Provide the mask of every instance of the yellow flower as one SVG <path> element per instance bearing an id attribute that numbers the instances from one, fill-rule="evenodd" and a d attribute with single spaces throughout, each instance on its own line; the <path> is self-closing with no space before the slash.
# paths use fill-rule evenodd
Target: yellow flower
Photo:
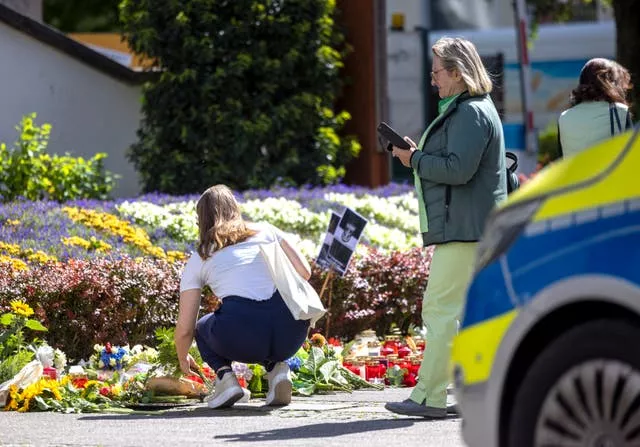
<path id="1" fill-rule="evenodd" d="M 59 390 L 59 385 L 57 381 L 58 380 L 51 379 L 47 379 L 49 380 L 44 380 L 43 387 L 43 389 L 48 389 L 53 395 L 56 400 L 62 400 L 62 398 L 61 394 Z"/>
<path id="2" fill-rule="evenodd" d="M 33 310 L 29 305 L 22 301 L 15 300 L 10 302 L 11 307 L 13 312 L 17 315 L 22 315 L 20 316 L 28 317 L 34 314 Z"/>
<path id="3" fill-rule="evenodd" d="M 62 208 L 73 221 L 81 223 L 98 230 L 122 237 L 125 243 L 131 244 L 136 246 L 146 253 L 160 259 L 167 259 L 167 255 L 162 248 L 153 246 L 148 234 L 142 228 L 136 227 L 126 221 L 120 219 L 112 214 L 99 212 L 94 210 L 90 210 L 71 207 Z M 96 250 L 108 251 L 111 247 L 107 244 L 97 246 Z"/>
<path id="4" fill-rule="evenodd" d="M 21 250 L 19 246 L 15 244 L 11 244 L 3 242 L 0 241 L 0 251 L 4 251 L 6 252 L 10 255 L 17 255 L 19 254 Z"/>
<path id="5" fill-rule="evenodd" d="M 76 236 L 66 238 L 62 238 L 62 242 L 64 245 L 71 246 L 79 246 L 83 248 L 88 249 L 90 245 L 90 243 L 84 239 L 80 237 Z"/>
<path id="6" fill-rule="evenodd" d="M 17 386 L 14 384 L 9 387 L 9 402 L 7 406 L 6 405 L 5 410 L 9 411 L 13 411 L 18 410 L 18 406 L 19 392 Z"/>
<path id="7" fill-rule="evenodd" d="M 169 262 L 173 263 L 174 262 L 186 259 L 187 255 L 185 253 L 178 251 L 173 251 L 171 250 L 166 253 Z"/>
<path id="8" fill-rule="evenodd" d="M 27 259 L 32 262 L 35 262 L 41 264 L 45 264 L 51 261 L 56 262 L 57 260 L 55 257 L 47 255 L 47 254 L 39 250 L 34 253 L 27 255 Z"/>
<path id="9" fill-rule="evenodd" d="M 18 410 L 18 412 L 27 412 L 29 409 L 30 403 L 30 399 L 25 399 L 23 405 Z"/>
<path id="10" fill-rule="evenodd" d="M 23 261 L 19 259 L 13 258 L 12 257 L 0 254 L 0 263 L 6 263 L 11 264 L 12 268 L 16 270 L 28 270 L 28 265 Z"/>

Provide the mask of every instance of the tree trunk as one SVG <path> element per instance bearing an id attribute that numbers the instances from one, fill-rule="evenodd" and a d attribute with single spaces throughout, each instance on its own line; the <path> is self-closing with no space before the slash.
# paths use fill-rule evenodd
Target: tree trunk
<path id="1" fill-rule="evenodd" d="M 634 87 L 631 94 L 631 101 L 633 105 L 633 111 L 634 121 L 638 121 L 640 117 L 640 11 L 640 1 L 636 0 L 612 0 L 614 10 L 616 26 L 616 37 L 617 61 L 630 71 Z"/>

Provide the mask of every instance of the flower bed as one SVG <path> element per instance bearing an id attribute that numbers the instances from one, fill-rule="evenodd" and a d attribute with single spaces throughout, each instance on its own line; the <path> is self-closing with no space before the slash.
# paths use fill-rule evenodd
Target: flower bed
<path id="1" fill-rule="evenodd" d="M 0 311 L 7 311 L 10 300 L 25 299 L 50 328 L 49 339 L 51 344 L 62 349 L 75 359 L 88 355 L 93 340 L 109 340 L 115 343 L 148 343 L 157 327 L 175 324 L 179 277 L 186 255 L 193 250 L 196 236 L 195 203 L 197 196 L 175 196 L 148 194 L 133 200 L 100 201 L 84 200 L 64 203 L 24 201 L 0 204 Z M 369 219 L 361 243 L 345 276 L 334 280 L 322 299 L 331 299 L 329 335 L 349 339 L 365 328 L 373 328 L 383 335 L 393 322 L 403 329 L 419 322 L 421 300 L 428 276 L 430 253 L 420 249 L 416 199 L 410 186 L 394 184 L 373 190 L 341 185 L 331 187 L 248 191 L 237 195 L 245 217 L 273 223 L 297 238 L 309 259 L 315 258 L 332 209 L 340 212 L 344 206 L 352 207 Z M 326 273 L 315 266 L 312 282 L 317 290 L 321 289 Z M 205 311 L 215 304 L 208 303 Z"/>
<path id="2" fill-rule="evenodd" d="M 0 408 L 21 412 L 34 411 L 84 412 L 112 411 L 161 405 L 185 405 L 204 400 L 214 388 L 215 373 L 203 362 L 194 344 L 189 351 L 198 364 L 197 375 L 184 376 L 180 371 L 175 345 L 173 328 L 160 328 L 155 331 L 157 349 L 137 345 L 132 348 L 128 345 L 96 344 L 88 362 L 83 361 L 67 368 L 67 355 L 58 349 L 54 350 L 41 338 L 29 344 L 25 341 L 25 330 L 46 332 L 47 328 L 34 318 L 35 311 L 24 301 L 12 300 L 9 311 L 0 315 Z M 356 373 L 345 366 L 338 352 L 319 334 L 314 334 L 287 363 L 291 370 L 294 393 L 308 396 L 319 392 L 350 391 L 361 388 L 383 389 L 383 384 L 369 382 L 360 371 Z M 245 364 L 233 362 L 233 371 L 242 387 L 247 388 L 251 397 L 264 397 L 268 386 L 265 367 L 257 364 Z"/>

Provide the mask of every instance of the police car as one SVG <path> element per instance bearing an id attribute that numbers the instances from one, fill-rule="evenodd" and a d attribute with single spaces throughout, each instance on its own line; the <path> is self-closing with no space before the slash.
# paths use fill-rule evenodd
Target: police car
<path id="1" fill-rule="evenodd" d="M 572 446 L 610 447 L 640 445 L 640 127 L 548 167 L 517 192 L 490 217 L 479 247 L 476 270 L 469 289 L 460 331 L 452 350 L 456 392 L 463 419 L 463 436 L 468 445 L 485 447 Z"/>

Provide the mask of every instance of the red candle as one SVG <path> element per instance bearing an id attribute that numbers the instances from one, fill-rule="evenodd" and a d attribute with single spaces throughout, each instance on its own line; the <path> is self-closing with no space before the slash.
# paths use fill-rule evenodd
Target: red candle
<path id="1" fill-rule="evenodd" d="M 49 367 L 45 367 L 43 370 L 43 376 L 49 377 L 51 379 L 57 379 L 57 372 L 55 368 Z"/>
<path id="2" fill-rule="evenodd" d="M 395 336 L 386 336 L 385 339 L 384 346 L 383 348 L 391 349 L 393 352 L 393 354 L 397 354 L 398 350 L 398 344 L 397 340 Z"/>
<path id="3" fill-rule="evenodd" d="M 370 361 L 366 363 L 366 372 L 365 376 L 367 381 L 371 381 L 371 379 L 380 378 L 380 366 L 378 362 L 376 361 Z"/>
<path id="4" fill-rule="evenodd" d="M 417 376 L 418 374 L 419 368 L 420 370 L 421 361 L 416 359 L 411 362 L 410 371 Z"/>
<path id="5" fill-rule="evenodd" d="M 398 357 L 401 358 L 407 357 L 407 356 L 412 354 L 412 350 L 407 346 L 404 346 L 398 349 Z"/>
<path id="6" fill-rule="evenodd" d="M 395 352 L 393 348 L 389 346 L 385 346 L 381 349 L 380 353 L 382 356 L 386 356 L 394 354 Z"/>

